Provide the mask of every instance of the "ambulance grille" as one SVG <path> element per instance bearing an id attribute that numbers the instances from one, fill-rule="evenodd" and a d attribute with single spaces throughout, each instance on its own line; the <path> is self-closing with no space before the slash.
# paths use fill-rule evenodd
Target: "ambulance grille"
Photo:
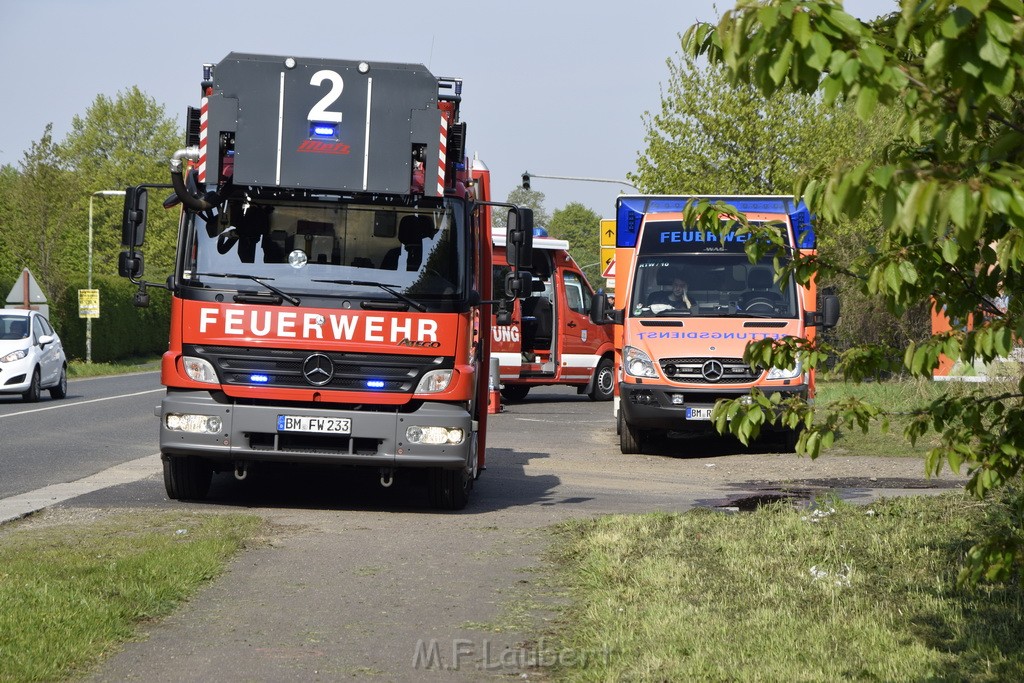
<path id="1" fill-rule="evenodd" d="M 761 376 L 761 371 L 752 371 L 749 365 L 737 358 L 682 357 L 661 359 L 660 363 L 662 370 L 667 378 L 672 381 L 691 384 L 734 384 L 751 383 Z"/>
<path id="2" fill-rule="evenodd" d="M 452 366 L 443 356 L 357 353 L 329 351 L 312 352 L 308 350 L 278 349 L 196 345 L 184 347 L 184 354 L 203 358 L 213 365 L 221 382 L 226 385 L 240 386 L 357 391 L 370 391 L 378 393 L 413 393 L 425 372 Z M 331 362 L 323 364 L 322 369 L 328 371 L 315 373 L 314 379 L 323 379 L 325 383 L 317 384 L 307 380 L 304 369 L 307 359 L 315 353 L 324 356 Z"/>

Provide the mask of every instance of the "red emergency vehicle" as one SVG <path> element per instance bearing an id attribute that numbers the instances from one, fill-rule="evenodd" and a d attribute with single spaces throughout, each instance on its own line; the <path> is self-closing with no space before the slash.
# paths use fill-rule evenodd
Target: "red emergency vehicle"
<path id="1" fill-rule="evenodd" d="M 835 326 L 840 313 L 837 297 L 823 296 L 821 313 L 814 281 L 804 288 L 792 280 L 776 280 L 771 256 L 751 264 L 744 249 L 750 233 L 735 228 L 724 230 L 724 239 L 684 223 L 682 213 L 688 202 L 723 202 L 744 213 L 750 222 L 777 225 L 790 252 L 815 250 L 816 242 L 811 216 L 805 205 L 785 196 L 687 196 L 637 195 L 618 197 L 616 212 L 616 241 L 617 301 L 624 307 L 610 312 L 616 327 L 617 394 L 614 406 L 622 453 L 639 453 L 652 438 L 669 432 L 712 431 L 711 412 L 718 399 L 737 399 L 757 387 L 766 394 L 795 394 L 813 400 L 815 385 L 813 368 L 752 368 L 742 359 L 746 345 L 751 341 L 788 336 L 813 338 L 817 327 Z M 608 320 L 601 296 L 592 312 L 596 321 Z M 797 434 L 783 429 L 787 447 L 794 448 Z"/>
<path id="2" fill-rule="evenodd" d="M 510 319 L 501 321 L 496 314 L 491 321 L 491 355 L 499 359 L 502 397 L 510 401 L 522 400 L 535 385 L 570 385 L 595 400 L 611 400 L 614 392 L 614 348 L 610 328 L 592 322 L 589 316 L 594 290 L 570 254 L 568 241 L 549 237 L 543 228 L 537 227 L 532 238 L 532 282 L 520 301 L 510 302 Z M 506 230 L 496 229 L 492 232 L 494 291 L 500 293 L 511 269 Z M 482 198 L 490 197 L 490 174 L 484 162 L 474 157 L 472 168 L 475 187 Z"/>
<path id="3" fill-rule="evenodd" d="M 162 360 L 162 380 L 168 390 L 157 410 L 166 490 L 171 499 L 205 498 L 214 472 L 230 472 L 244 480 L 252 463 L 266 462 L 327 464 L 379 469 L 381 486 L 390 486 L 397 472 L 425 472 L 430 501 L 437 508 L 461 509 L 484 463 L 491 308 L 490 218 L 485 206 L 473 199 L 464 152 L 466 128 L 459 118 L 461 80 L 435 77 L 423 65 L 231 53 L 218 64 L 205 66 L 200 109 L 190 109 L 187 146 L 171 159 L 172 198 L 164 205 L 182 204 L 175 268 L 166 285 L 141 281 L 147 185 L 127 189 L 119 272 L 141 286 L 135 302 L 146 304 L 146 287 L 168 288 L 172 299 L 169 347 Z M 518 244 L 533 226 L 530 212 L 509 209 L 510 240 Z M 515 269 L 504 288 L 512 298 L 524 282 Z"/>

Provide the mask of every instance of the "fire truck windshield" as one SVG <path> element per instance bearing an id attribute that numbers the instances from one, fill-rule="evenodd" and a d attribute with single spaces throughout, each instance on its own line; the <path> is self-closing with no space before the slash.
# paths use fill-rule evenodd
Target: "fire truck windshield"
<path id="1" fill-rule="evenodd" d="M 238 274 L 254 282 L 270 281 L 277 292 L 301 297 L 320 296 L 394 300 L 396 296 L 421 302 L 429 308 L 432 303 L 457 301 L 465 297 L 468 239 L 460 200 L 444 200 L 431 208 L 334 202 L 267 202 L 228 201 L 209 221 L 196 215 L 184 234 L 189 257 L 182 265 L 181 281 L 187 286 L 221 290 L 251 289 Z"/>
<path id="2" fill-rule="evenodd" d="M 718 254 L 664 254 L 639 256 L 635 271 L 632 300 L 629 305 L 629 314 L 634 317 L 721 316 L 787 318 L 797 318 L 795 285 L 791 282 L 775 283 L 775 274 L 771 260 L 751 265 L 744 253 L 722 253 Z"/>

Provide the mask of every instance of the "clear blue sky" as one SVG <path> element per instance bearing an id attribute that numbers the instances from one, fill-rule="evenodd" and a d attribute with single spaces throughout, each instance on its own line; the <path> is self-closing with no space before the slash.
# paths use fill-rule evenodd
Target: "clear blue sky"
<path id="1" fill-rule="evenodd" d="M 565 0 L 459 3 L 394 2 L 309 2 L 305 0 L 231 0 L 194 3 L 111 0 L 0 0 L 0 88 L 5 101 L 0 128 L 0 164 L 17 164 L 51 122 L 57 142 L 67 134 L 74 115 L 83 115 L 99 93 L 111 97 L 134 85 L 165 107 L 166 114 L 183 124 L 186 106 L 197 106 L 203 62 L 216 62 L 232 51 L 317 57 L 423 63 L 435 74 L 464 79 L 462 118 L 468 124 L 467 144 L 492 170 L 496 199 L 504 200 L 526 169 L 536 174 L 625 179 L 644 144 L 643 112 L 659 110 L 661 89 L 669 74 L 664 62 L 678 51 L 680 33 L 697 20 L 713 20 L 731 3 L 708 0 Z M 548 213 L 576 200 L 604 216 L 611 216 L 616 195 L 625 185 L 536 179 L 532 188 L 545 193 Z M 845 4 L 857 16 L 868 19 L 897 8 L 897 0 L 864 0 Z"/>

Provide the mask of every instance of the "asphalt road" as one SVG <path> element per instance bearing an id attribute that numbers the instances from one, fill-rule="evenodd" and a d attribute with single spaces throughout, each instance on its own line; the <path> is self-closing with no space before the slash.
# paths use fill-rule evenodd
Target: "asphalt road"
<path id="1" fill-rule="evenodd" d="M 209 500 L 201 504 L 167 501 L 155 457 L 155 418 L 151 412 L 160 395 L 145 388 L 157 378 L 150 374 L 93 404 L 69 405 L 66 412 L 15 414 L 22 406 L 0 405 L 0 428 L 38 429 L 59 419 L 71 430 L 96 436 L 99 447 L 61 454 L 61 447 L 47 449 L 48 468 L 93 473 L 107 463 L 132 461 L 146 466 L 124 482 L 72 497 L 26 523 L 87 519 L 118 509 L 181 507 L 186 509 L 251 511 L 269 518 L 276 531 L 268 544 L 241 553 L 226 573 L 174 616 L 151 627 L 144 641 L 129 644 L 89 678 L 96 681 L 300 681 L 349 679 L 383 681 L 470 680 L 514 676 L 543 677 L 544 666 L 530 667 L 558 592 L 547 580 L 552 524 L 569 519 L 603 514 L 686 510 L 696 505 L 736 510 L 783 497 L 802 499 L 830 489 L 853 501 L 867 502 L 878 496 L 939 492 L 959 485 L 958 480 L 925 480 L 920 459 L 826 456 L 815 461 L 773 451 L 771 444 L 751 450 L 719 438 L 668 439 L 654 455 L 624 456 L 619 452 L 609 403 L 594 403 L 566 389 L 542 389 L 492 418 L 487 466 L 465 511 L 441 514 L 429 509 L 423 487 L 414 478 L 398 479 L 390 489 L 380 488 L 375 475 L 297 467 L 252 473 L 252 481 L 237 482 L 229 475 L 218 475 Z M 33 481 L 56 482 L 21 464 L 18 491 Z M 96 389 L 72 384 L 70 404 Z M 603 653 L 571 653 L 575 656 L 599 656 Z"/>

